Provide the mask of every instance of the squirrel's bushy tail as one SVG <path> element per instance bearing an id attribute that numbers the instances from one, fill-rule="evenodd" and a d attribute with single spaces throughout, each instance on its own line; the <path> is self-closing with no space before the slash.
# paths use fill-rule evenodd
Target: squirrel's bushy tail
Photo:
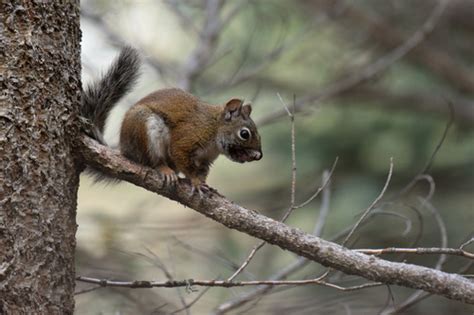
<path id="1" fill-rule="evenodd" d="M 100 142 L 104 144 L 103 133 L 105 123 L 110 111 L 122 97 L 128 93 L 132 89 L 138 78 L 140 67 L 140 58 L 138 53 L 133 47 L 124 47 L 109 69 L 100 80 L 89 85 L 82 91 L 82 100 L 81 115 L 88 120 L 89 124 L 92 128 L 88 128 L 90 135 Z"/>

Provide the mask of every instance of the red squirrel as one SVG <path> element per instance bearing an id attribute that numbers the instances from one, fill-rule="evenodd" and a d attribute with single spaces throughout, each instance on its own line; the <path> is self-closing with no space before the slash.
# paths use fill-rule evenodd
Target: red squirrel
<path id="1" fill-rule="evenodd" d="M 222 105 L 210 105 L 187 92 L 176 88 L 169 88 L 156 91 L 143 98 L 129 108 L 121 125 L 119 146 L 122 154 L 130 160 L 160 170 L 166 184 L 173 185 L 178 179 L 178 173 L 184 174 L 191 182 L 194 191 L 202 192 L 209 190 L 206 180 L 211 165 L 219 155 L 223 154 L 233 161 L 241 163 L 262 159 L 261 139 L 254 122 L 250 116 L 252 109 L 250 104 L 244 104 L 241 99 L 234 98 Z M 88 120 L 93 128 L 91 135 L 104 145 L 103 132 L 105 121 L 110 111 L 125 94 L 130 91 L 137 80 L 140 66 L 140 58 L 136 50 L 130 47 L 125 47 L 102 78 L 85 89 L 82 94 L 82 106 L 81 115 Z"/>

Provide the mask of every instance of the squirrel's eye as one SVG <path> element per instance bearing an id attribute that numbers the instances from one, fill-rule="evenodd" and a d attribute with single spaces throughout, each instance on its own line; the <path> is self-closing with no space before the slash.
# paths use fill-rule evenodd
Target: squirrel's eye
<path id="1" fill-rule="evenodd" d="M 241 138 L 243 140 L 248 140 L 250 137 L 250 130 L 248 128 L 244 127 L 245 128 L 240 129 L 239 134 L 238 132 L 239 138 Z"/>

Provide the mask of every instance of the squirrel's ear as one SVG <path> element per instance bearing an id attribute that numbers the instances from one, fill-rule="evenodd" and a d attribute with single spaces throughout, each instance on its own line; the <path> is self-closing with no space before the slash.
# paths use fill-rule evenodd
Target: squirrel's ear
<path id="1" fill-rule="evenodd" d="M 248 119 L 249 118 L 252 111 L 252 108 L 250 104 L 247 104 L 243 106 L 241 112 L 244 117 L 244 118 Z"/>
<path id="2" fill-rule="evenodd" d="M 228 121 L 232 120 L 232 118 L 239 116 L 241 112 L 243 101 L 244 100 L 236 99 L 232 99 L 226 103 L 224 110 L 224 118 L 227 122 Z"/>

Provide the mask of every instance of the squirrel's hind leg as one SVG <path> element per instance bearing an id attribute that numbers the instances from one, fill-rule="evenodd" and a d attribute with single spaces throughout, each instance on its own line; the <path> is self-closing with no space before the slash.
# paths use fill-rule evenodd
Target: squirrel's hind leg
<path id="1" fill-rule="evenodd" d="M 122 125 L 120 137 L 120 149 L 122 154 L 131 160 L 140 164 L 159 169 L 163 177 L 166 184 L 172 184 L 178 180 L 177 174 L 170 168 L 168 163 L 169 159 L 170 131 L 164 120 L 145 105 L 139 104 L 129 109 L 126 114 Z"/>
<path id="2" fill-rule="evenodd" d="M 146 125 L 148 140 L 148 155 L 152 164 L 157 166 L 164 179 L 166 185 L 177 183 L 178 178 L 176 172 L 170 168 L 167 162 L 169 159 L 170 133 L 169 129 L 164 120 L 158 114 L 153 114 L 147 117 Z"/>

